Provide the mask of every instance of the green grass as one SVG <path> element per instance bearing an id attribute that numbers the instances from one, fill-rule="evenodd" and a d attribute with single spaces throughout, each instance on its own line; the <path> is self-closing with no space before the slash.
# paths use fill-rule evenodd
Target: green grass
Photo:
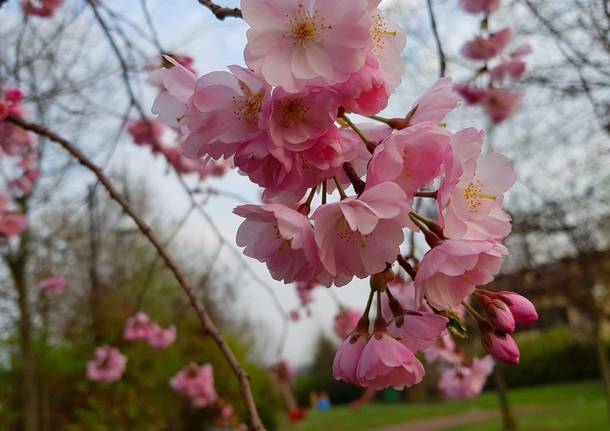
<path id="1" fill-rule="evenodd" d="M 509 393 L 510 404 L 517 408 L 524 407 L 526 411 L 516 412 L 520 431 L 602 431 L 610 429 L 607 419 L 602 389 L 599 383 L 589 383 L 567 384 L 516 389 Z M 298 425 L 285 425 L 283 431 L 318 431 L 322 430 L 341 431 L 373 430 L 378 427 L 405 423 L 414 420 L 454 415 L 470 411 L 497 410 L 497 400 L 494 392 L 488 392 L 473 400 L 450 401 L 433 403 L 389 404 L 376 403 L 356 412 L 345 406 L 336 407 L 326 412 L 310 411 L 306 421 Z M 499 420 L 493 420 L 450 429 L 452 431 L 496 431 L 501 429 Z"/>

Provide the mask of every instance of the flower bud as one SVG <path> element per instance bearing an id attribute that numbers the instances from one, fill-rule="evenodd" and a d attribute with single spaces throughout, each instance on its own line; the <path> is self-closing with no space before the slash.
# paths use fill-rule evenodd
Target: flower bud
<path id="1" fill-rule="evenodd" d="M 508 306 L 516 322 L 522 324 L 532 324 L 538 320 L 538 315 L 534 305 L 526 298 L 514 292 L 505 291 L 498 293 L 497 297 Z"/>
<path id="2" fill-rule="evenodd" d="M 504 333 L 513 333 L 515 330 L 515 320 L 511 311 L 506 303 L 499 299 L 492 299 L 486 296 L 480 296 L 478 299 L 480 304 L 485 310 L 491 323 L 500 331 Z"/>
<path id="3" fill-rule="evenodd" d="M 519 363 L 520 357 L 520 353 L 517 345 L 513 338 L 509 334 L 504 334 L 498 331 L 490 331 L 482 335 L 482 343 L 486 352 L 490 354 L 499 361 L 509 364 L 515 364 Z"/>

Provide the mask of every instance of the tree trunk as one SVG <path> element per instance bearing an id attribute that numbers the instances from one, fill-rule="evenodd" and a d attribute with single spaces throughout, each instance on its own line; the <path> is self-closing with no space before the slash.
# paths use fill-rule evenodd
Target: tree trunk
<path id="1" fill-rule="evenodd" d="M 502 365 L 496 364 L 494 375 L 496 390 L 498 397 L 499 405 L 501 412 L 503 431 L 513 431 L 517 429 L 516 423 L 514 417 L 510 404 L 509 404 L 507 388 L 504 376 Z"/>
<path id="2" fill-rule="evenodd" d="M 599 366 L 602 378 L 602 383 L 605 391 L 606 399 L 606 403 L 608 416 L 610 422 L 610 370 L 608 362 L 608 357 L 602 334 L 602 324 L 597 324 L 595 330 L 595 341 L 596 347 Z"/>
<path id="3" fill-rule="evenodd" d="M 26 275 L 25 261 L 23 253 L 20 257 L 12 261 L 9 266 L 18 296 L 19 320 L 18 328 L 19 332 L 19 344 L 22 374 L 20 386 L 21 390 L 22 402 L 21 406 L 23 414 L 22 418 L 23 424 L 23 431 L 39 431 L 38 422 L 39 403 L 38 402 L 38 389 L 36 383 L 36 367 L 32 342 L 32 323 L 29 294 L 25 273 Z"/>

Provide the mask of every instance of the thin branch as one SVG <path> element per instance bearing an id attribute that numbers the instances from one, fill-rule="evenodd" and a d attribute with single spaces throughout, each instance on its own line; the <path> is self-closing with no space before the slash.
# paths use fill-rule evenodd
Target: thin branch
<path id="1" fill-rule="evenodd" d="M 265 429 L 262 423 L 255 404 L 250 385 L 249 378 L 204 306 L 198 298 L 194 289 L 147 224 L 139 217 L 100 169 L 79 150 L 75 145 L 41 125 L 28 122 L 20 118 L 11 117 L 7 120 L 22 128 L 47 138 L 62 147 L 82 165 L 95 175 L 101 185 L 106 189 L 110 196 L 134 222 L 140 231 L 155 249 L 186 294 L 200 321 L 205 331 L 214 341 L 220 349 L 232 370 L 238 379 L 243 397 L 250 416 L 252 429 L 261 431 Z"/>
<path id="2" fill-rule="evenodd" d="M 427 6 L 431 27 L 435 41 L 438 54 L 439 58 L 439 76 L 441 77 L 445 76 L 446 70 L 446 58 L 440 38 L 438 31 L 436 19 L 435 14 L 433 9 L 432 0 L 427 0 Z"/>
<path id="3" fill-rule="evenodd" d="M 197 0 L 200 4 L 208 8 L 215 16 L 218 20 L 222 21 L 228 17 L 239 18 L 243 18 L 241 10 L 238 8 L 230 8 L 222 7 L 216 4 L 210 0 Z"/>

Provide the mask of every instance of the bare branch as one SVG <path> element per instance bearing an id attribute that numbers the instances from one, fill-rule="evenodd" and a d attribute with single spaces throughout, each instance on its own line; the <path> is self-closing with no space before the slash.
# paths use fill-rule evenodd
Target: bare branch
<path id="1" fill-rule="evenodd" d="M 438 31 L 436 19 L 435 14 L 433 9 L 432 0 L 427 0 L 427 6 L 431 27 L 435 41 L 439 58 L 439 76 L 441 77 L 445 76 L 446 70 L 446 58 L 440 38 Z"/>
<path id="2" fill-rule="evenodd" d="M 241 10 L 238 8 L 230 8 L 222 7 L 216 4 L 210 0 L 197 0 L 200 4 L 208 8 L 214 14 L 217 19 L 222 21 L 228 17 L 239 18 L 243 18 Z"/>
<path id="3" fill-rule="evenodd" d="M 194 289 L 147 224 L 133 210 L 97 165 L 87 158 L 75 145 L 41 125 L 28 122 L 20 118 L 11 117 L 7 120 L 24 129 L 35 133 L 46 138 L 62 147 L 82 165 L 93 173 L 112 198 L 134 222 L 140 231 L 149 241 L 186 294 L 200 321 L 205 331 L 213 340 L 217 344 L 239 382 L 244 400 L 249 413 L 253 430 L 261 431 L 265 430 L 258 413 L 252 393 L 248 376 L 243 369 L 235 355 L 204 306 L 198 298 Z"/>

